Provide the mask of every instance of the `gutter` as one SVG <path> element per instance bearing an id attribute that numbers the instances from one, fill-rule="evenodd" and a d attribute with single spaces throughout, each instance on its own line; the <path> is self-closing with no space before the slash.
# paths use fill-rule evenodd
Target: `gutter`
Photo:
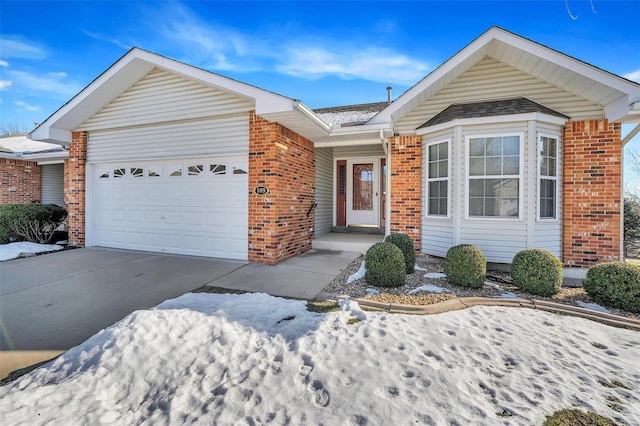
<path id="1" fill-rule="evenodd" d="M 316 114 L 300 101 L 294 99 L 292 105 L 294 110 L 300 113 L 304 117 L 308 120 L 324 134 L 327 136 L 331 133 L 331 126 L 330 126 L 319 118 Z"/>

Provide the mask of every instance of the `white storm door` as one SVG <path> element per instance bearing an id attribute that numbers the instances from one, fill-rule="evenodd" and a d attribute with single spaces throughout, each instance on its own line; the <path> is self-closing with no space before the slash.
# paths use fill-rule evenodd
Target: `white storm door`
<path id="1" fill-rule="evenodd" d="M 348 184 L 347 203 L 347 226 L 378 226 L 379 222 L 379 201 L 380 197 L 379 190 L 379 169 L 380 159 L 368 159 L 364 160 L 348 160 L 348 173 L 347 180 Z"/>

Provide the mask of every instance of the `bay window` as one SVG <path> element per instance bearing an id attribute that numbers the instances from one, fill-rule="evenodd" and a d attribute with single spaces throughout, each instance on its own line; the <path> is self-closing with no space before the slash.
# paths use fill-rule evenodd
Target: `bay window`
<path id="1" fill-rule="evenodd" d="M 559 142 L 557 137 L 545 135 L 539 135 L 538 140 L 538 155 L 539 173 L 538 200 L 539 204 L 538 211 L 538 215 L 539 219 L 557 219 L 557 198 L 558 164 L 558 148 Z"/>
<path id="2" fill-rule="evenodd" d="M 429 216 L 448 216 L 449 173 L 449 141 L 437 142 L 428 144 L 427 151 L 428 174 L 427 179 L 427 197 L 428 203 L 427 210 Z"/>

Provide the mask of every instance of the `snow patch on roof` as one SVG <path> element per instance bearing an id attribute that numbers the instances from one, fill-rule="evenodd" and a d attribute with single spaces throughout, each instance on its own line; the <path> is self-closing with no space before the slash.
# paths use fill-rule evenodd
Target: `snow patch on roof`
<path id="1" fill-rule="evenodd" d="M 320 118 L 328 124 L 334 127 L 340 127 L 346 125 L 351 125 L 364 124 L 388 105 L 386 102 L 378 102 L 376 103 L 361 104 L 315 109 L 314 111 Z"/>
<path id="2" fill-rule="evenodd" d="M 30 140 L 26 135 L 10 135 L 12 136 L 0 137 L 0 152 L 19 153 L 26 154 L 33 153 L 62 151 L 63 149 L 60 145 Z"/>

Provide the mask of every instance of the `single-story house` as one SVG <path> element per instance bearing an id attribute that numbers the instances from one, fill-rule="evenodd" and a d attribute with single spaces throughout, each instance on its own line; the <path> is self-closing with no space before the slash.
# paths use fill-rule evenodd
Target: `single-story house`
<path id="1" fill-rule="evenodd" d="M 420 252 L 441 257 L 454 245 L 467 242 L 481 248 L 490 262 L 509 263 L 518 250 L 543 247 L 557 255 L 567 267 L 587 267 L 597 262 L 622 258 L 622 123 L 640 123 L 640 85 L 495 26 L 477 38 L 392 102 L 313 111 L 298 101 L 134 47 L 30 134 L 31 139 L 69 146 L 66 186 L 70 243 L 80 246 L 101 246 L 239 259 L 274 264 L 310 249 L 313 239 L 338 229 L 368 227 L 409 234 Z"/>
<path id="2" fill-rule="evenodd" d="M 64 205 L 64 160 L 68 157 L 68 153 L 61 145 L 30 140 L 26 134 L 0 135 L 0 204 L 25 203 L 39 202 L 49 204 Z"/>

